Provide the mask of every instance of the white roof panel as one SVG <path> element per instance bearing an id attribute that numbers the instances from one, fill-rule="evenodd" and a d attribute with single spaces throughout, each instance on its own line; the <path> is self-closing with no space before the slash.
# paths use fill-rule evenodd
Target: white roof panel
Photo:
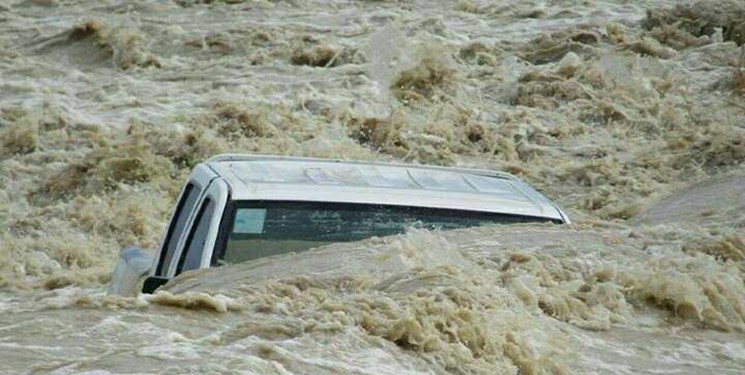
<path id="1" fill-rule="evenodd" d="M 224 178 L 230 187 L 232 200 L 282 200 L 338 202 L 398 205 L 480 211 L 543 217 L 560 220 L 564 220 L 558 209 L 547 199 L 528 186 L 509 174 L 490 171 L 413 165 L 360 162 L 321 159 L 252 155 L 221 155 L 208 160 L 207 164 L 219 175 Z"/>

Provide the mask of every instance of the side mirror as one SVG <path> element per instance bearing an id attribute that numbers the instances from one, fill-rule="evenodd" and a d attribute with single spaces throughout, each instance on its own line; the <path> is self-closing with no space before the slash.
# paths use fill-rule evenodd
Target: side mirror
<path id="1" fill-rule="evenodd" d="M 147 294 L 151 294 L 159 287 L 167 283 L 171 279 L 155 276 L 150 277 L 146 278 L 143 285 L 142 292 Z"/>
<path id="2" fill-rule="evenodd" d="M 112 278 L 108 290 L 108 295 L 136 296 L 138 292 L 142 280 L 149 272 L 154 259 L 142 250 L 134 247 L 128 247 L 122 251 L 116 264 L 112 274 Z"/>

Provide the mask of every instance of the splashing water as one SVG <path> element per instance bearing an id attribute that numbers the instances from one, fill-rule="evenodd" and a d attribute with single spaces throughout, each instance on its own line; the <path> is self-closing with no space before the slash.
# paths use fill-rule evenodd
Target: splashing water
<path id="1" fill-rule="evenodd" d="M 745 373 L 745 112 L 742 19 L 745 9 L 738 1 L 663 2 L 638 0 L 625 2 L 361 1 L 187 1 L 122 3 L 118 1 L 55 0 L 0 3 L 0 373 L 107 373 L 406 374 Z M 155 250 L 176 196 L 192 166 L 219 152 L 247 152 L 454 165 L 504 170 L 517 174 L 569 210 L 574 226 L 522 225 L 439 232 L 414 231 L 398 236 L 331 245 L 306 252 L 183 274 L 158 293 L 130 298 L 105 296 L 105 286 L 119 250 L 131 243 Z"/>

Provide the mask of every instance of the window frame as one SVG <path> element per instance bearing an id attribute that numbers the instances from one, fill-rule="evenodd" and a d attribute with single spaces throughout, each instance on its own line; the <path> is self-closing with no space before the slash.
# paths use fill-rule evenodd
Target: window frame
<path id="1" fill-rule="evenodd" d="M 202 194 L 204 189 L 197 181 L 189 180 L 182 190 L 179 197 L 177 206 L 171 216 L 167 231 L 160 247 L 159 260 L 155 272 L 156 275 L 162 275 L 166 261 L 171 262 L 173 257 L 167 260 L 169 244 L 175 242 L 172 255 L 178 251 L 178 246 L 181 239 L 188 228 L 188 224 L 189 218 L 198 205 L 199 199 Z M 197 195 L 191 208 L 186 211 L 181 211 L 184 209 L 189 196 L 192 191 L 196 191 Z M 180 216 L 185 216 L 182 230 L 178 237 L 173 237 L 177 224 L 178 220 Z"/>
<path id="2" fill-rule="evenodd" d="M 199 229 L 201 224 L 207 225 L 207 230 L 204 235 L 204 241 L 202 249 L 202 253 L 204 250 L 204 246 L 206 246 L 210 222 L 203 222 L 204 215 L 208 215 L 207 211 L 211 209 L 213 214 L 216 210 L 216 203 L 209 195 L 204 197 L 196 214 L 189 234 L 186 238 L 184 243 L 183 250 L 179 257 L 175 274 L 178 275 L 183 271 L 183 267 L 190 250 L 192 250 L 191 246 Z"/>
<path id="3" fill-rule="evenodd" d="M 211 181 L 217 177 L 217 174 L 209 167 L 205 164 L 201 163 L 196 165 L 187 180 L 179 195 L 177 206 L 173 211 L 165 233 L 161 240 L 158 252 L 154 259 L 158 261 L 151 269 L 150 276 L 170 278 L 173 274 L 171 271 L 175 269 L 173 259 L 179 256 L 183 245 L 184 239 L 189 230 L 194 211 L 199 207 L 199 203 L 206 192 Z M 178 206 L 185 197 L 184 194 L 188 184 L 194 184 L 199 190 L 199 194 L 195 203 L 188 212 L 179 212 Z M 178 238 L 171 238 L 175 223 L 176 213 L 188 216 L 184 226 L 184 229 Z M 173 253 L 169 255 L 166 248 L 168 239 L 176 240 L 176 247 Z"/>
<path id="4" fill-rule="evenodd" d="M 200 219 L 199 214 L 204 207 L 207 200 L 211 200 L 215 203 L 214 210 L 211 214 L 209 225 L 204 244 L 200 250 L 201 254 L 198 268 L 208 267 L 220 229 L 223 215 L 230 194 L 228 186 L 224 180 L 218 177 L 213 179 L 206 188 L 199 201 L 196 206 L 197 210 L 193 211 L 188 223 L 187 228 L 179 243 L 177 251 L 173 254 L 166 277 L 172 278 L 181 273 L 182 262 L 188 254 L 185 253 L 190 240 L 193 236 Z"/>

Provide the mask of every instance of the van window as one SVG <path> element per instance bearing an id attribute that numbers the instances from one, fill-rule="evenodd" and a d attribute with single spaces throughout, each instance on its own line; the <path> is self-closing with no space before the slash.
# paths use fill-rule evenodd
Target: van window
<path id="1" fill-rule="evenodd" d="M 355 241 L 375 236 L 387 236 L 404 232 L 409 228 L 421 228 L 431 230 L 446 230 L 498 224 L 507 224 L 529 222 L 548 222 L 546 218 L 496 213 L 434 208 L 354 203 L 275 201 L 238 201 L 230 212 L 229 224 L 223 231 L 227 233 L 226 243 L 216 250 L 217 258 L 224 263 L 237 263 L 292 252 L 299 252 L 332 243 Z"/>
<path id="2" fill-rule="evenodd" d="M 203 203 L 193 225 L 184 247 L 184 251 L 181 255 L 176 273 L 178 274 L 185 270 L 195 269 L 199 268 L 203 251 L 210 225 L 210 221 L 214 212 L 215 204 L 212 199 L 206 198 Z"/>
<path id="3" fill-rule="evenodd" d="M 166 276 L 165 275 L 170 267 L 171 260 L 184 231 L 188 219 L 195 206 L 201 190 L 194 183 L 189 183 L 185 188 L 181 198 L 178 204 L 166 236 L 161 253 L 161 257 L 155 274 Z"/>

